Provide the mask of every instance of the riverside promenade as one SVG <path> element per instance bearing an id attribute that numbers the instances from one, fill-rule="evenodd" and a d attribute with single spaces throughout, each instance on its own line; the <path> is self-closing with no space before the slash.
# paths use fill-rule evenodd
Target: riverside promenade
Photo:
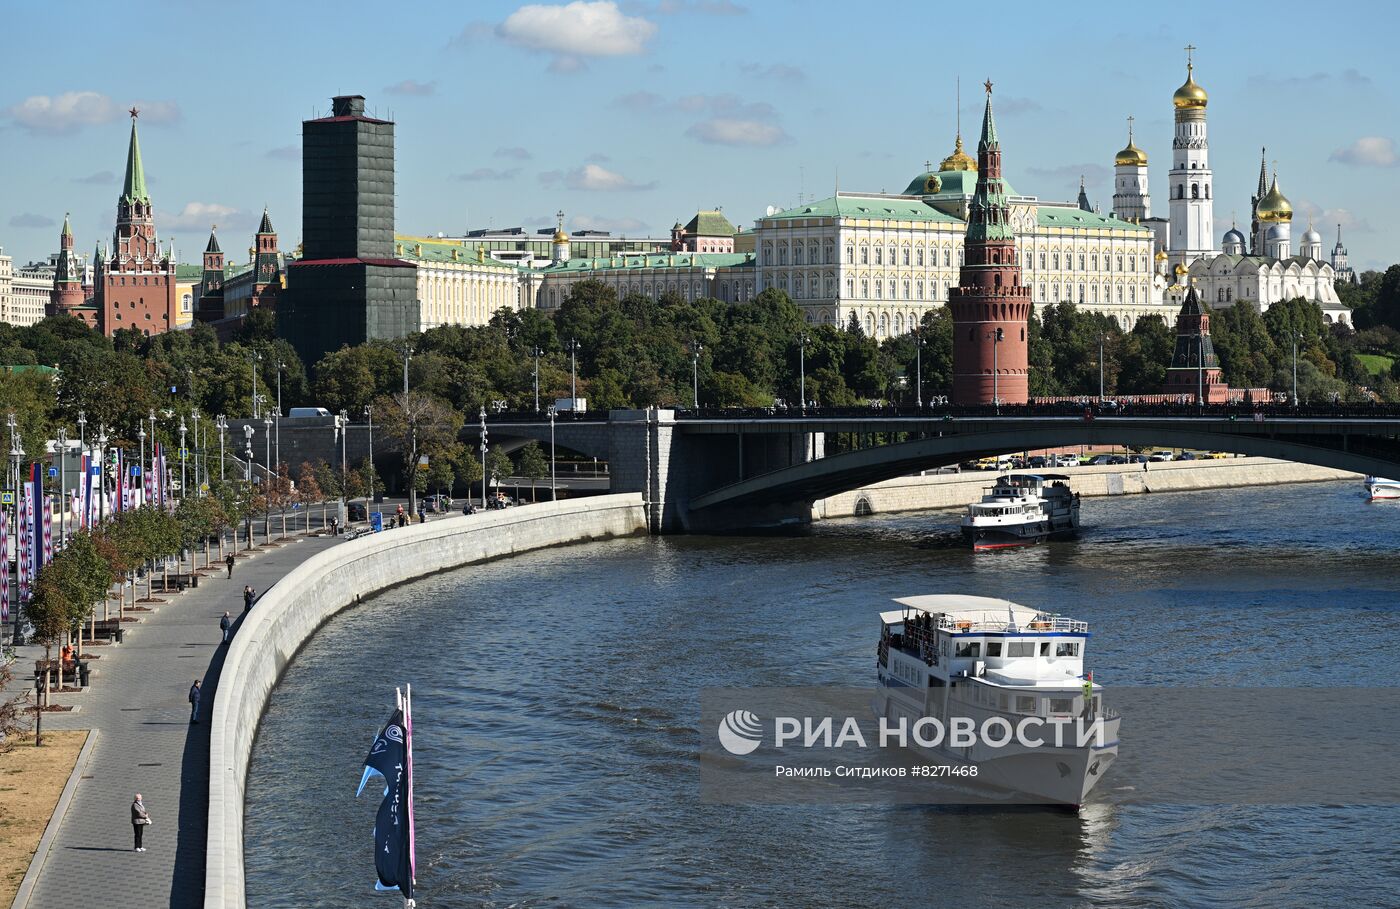
<path id="1" fill-rule="evenodd" d="M 237 619 L 243 614 L 242 587 L 249 583 L 261 594 L 299 564 L 339 542 L 326 536 L 298 537 L 238 560 L 230 580 L 222 568 L 182 594 L 157 594 L 165 602 L 126 629 L 125 643 L 93 649 L 100 654 L 92 687 L 81 694 L 54 695 L 54 703 L 81 706 L 78 713 L 45 713 L 43 730 L 91 729 L 96 738 L 70 803 L 66 806 L 47 854 L 35 856 L 42 863 L 30 892 L 22 885 L 15 909 L 70 909 L 74 906 L 100 906 L 104 909 L 202 906 L 204 898 L 209 752 L 209 724 L 190 725 L 187 692 L 196 677 L 203 683 L 201 719 L 206 721 L 219 694 L 218 680 L 224 657 L 218 622 L 224 610 Z M 129 807 L 135 792 L 141 792 L 154 823 L 144 832 L 145 853 L 134 853 Z M 43 648 L 24 647 L 19 656 L 31 667 Z"/>

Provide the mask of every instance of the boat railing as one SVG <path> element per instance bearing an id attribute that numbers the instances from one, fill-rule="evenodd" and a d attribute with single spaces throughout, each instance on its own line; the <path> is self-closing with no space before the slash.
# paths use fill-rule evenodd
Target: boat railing
<path id="1" fill-rule="evenodd" d="M 1003 620 L 977 620 L 950 617 L 946 614 L 939 614 L 938 629 L 957 633 L 1025 631 L 1034 632 L 1086 633 L 1089 629 L 1086 621 L 1074 620 L 1064 616 L 1041 613 L 1025 625 Z"/>

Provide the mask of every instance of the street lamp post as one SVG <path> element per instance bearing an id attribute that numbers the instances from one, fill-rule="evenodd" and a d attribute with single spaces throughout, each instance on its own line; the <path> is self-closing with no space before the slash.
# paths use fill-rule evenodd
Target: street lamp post
<path id="1" fill-rule="evenodd" d="M 146 476 L 145 455 L 145 442 L 147 435 L 144 424 L 138 423 L 139 456 L 138 467 L 139 474 L 142 478 L 142 482 L 137 486 L 136 497 L 144 501 L 144 493 Z"/>
<path id="2" fill-rule="evenodd" d="M 805 393 L 805 347 L 810 341 L 810 337 L 804 333 L 799 334 L 799 364 L 800 374 L 799 381 L 800 403 L 801 411 L 805 414 L 807 407 L 807 401 Z"/>
<path id="3" fill-rule="evenodd" d="M 277 374 L 276 399 L 277 408 L 275 415 L 275 441 L 274 446 L 276 457 L 276 463 L 280 466 L 280 420 L 282 413 L 282 402 L 281 385 L 282 375 L 286 368 L 286 363 L 280 359 L 276 363 Z"/>
<path id="4" fill-rule="evenodd" d="M 571 362 L 571 392 L 570 411 L 577 411 L 576 366 L 576 355 L 581 346 L 576 339 L 571 339 L 568 344 Z"/>
<path id="5" fill-rule="evenodd" d="M 1303 337 L 1302 333 L 1294 333 L 1292 348 L 1293 358 L 1292 393 L 1292 404 L 1295 409 L 1299 406 L 1298 387 L 1298 346 Z"/>
<path id="6" fill-rule="evenodd" d="M 532 355 L 534 359 L 534 410 L 536 414 L 540 413 L 539 372 L 539 367 L 540 359 L 543 353 L 540 347 L 536 346 L 532 348 Z"/>
<path id="7" fill-rule="evenodd" d="M 403 373 L 402 377 L 403 393 L 407 396 L 409 389 L 409 363 L 414 353 L 412 346 L 405 343 L 401 349 L 403 364 Z"/>
<path id="8" fill-rule="evenodd" d="M 66 527 L 67 503 L 66 476 L 66 451 L 68 440 L 66 428 L 60 427 L 56 433 L 56 443 L 55 453 L 57 464 L 59 481 L 57 498 L 60 503 L 60 545 L 66 545 L 67 535 Z"/>
<path id="9" fill-rule="evenodd" d="M 221 481 L 225 480 L 225 433 L 228 427 L 226 416 L 220 413 L 216 418 L 215 425 L 219 434 L 220 456 L 219 460 Z"/>
<path id="10" fill-rule="evenodd" d="M 348 475 L 347 442 L 349 422 L 349 417 L 347 409 L 342 409 L 339 414 L 339 420 L 341 428 L 342 479 L 342 484 L 343 492 L 348 492 Z"/>
<path id="11" fill-rule="evenodd" d="M 1099 373 L 1099 401 L 1102 402 L 1105 396 L 1104 365 L 1104 357 L 1105 335 L 1101 330 L 1098 337 L 1099 345 L 1099 355 L 1098 359 Z"/>
<path id="12" fill-rule="evenodd" d="M 551 495 L 551 502 L 557 501 L 556 470 L 555 427 L 556 411 L 556 407 L 552 405 L 548 409 L 548 413 L 550 424 L 550 444 L 551 448 L 550 457 Z"/>
<path id="13" fill-rule="evenodd" d="M 244 426 L 245 438 L 245 484 L 246 494 L 251 497 L 252 493 L 252 467 L 254 455 L 252 444 L 255 431 L 251 423 Z M 251 549 L 253 542 L 253 537 L 251 527 L 251 500 L 249 506 L 245 511 L 245 536 L 247 548 Z"/>
<path id="14" fill-rule="evenodd" d="M 1205 404 L 1204 391 L 1204 358 L 1203 335 L 1198 334 L 1198 409 L 1203 412 Z"/>
<path id="15" fill-rule="evenodd" d="M 192 411 L 194 446 L 194 482 L 201 496 L 204 484 L 201 477 L 201 470 L 200 461 L 202 450 L 200 431 L 200 413 L 197 409 Z"/>
<path id="16" fill-rule="evenodd" d="M 691 345 L 693 372 L 693 407 L 697 412 L 699 408 L 698 393 L 698 361 L 700 353 L 704 350 L 700 342 L 693 340 Z"/>
<path id="17" fill-rule="evenodd" d="M 253 411 L 252 416 L 255 420 L 259 418 L 259 407 L 257 391 L 257 364 L 261 359 L 261 353 L 255 350 L 251 352 L 250 361 L 250 365 L 252 380 L 252 385 Z"/>
<path id="18" fill-rule="evenodd" d="M 916 401 L 917 407 L 921 410 L 923 405 L 922 390 L 922 376 L 921 355 L 924 342 L 920 328 L 916 328 L 914 332 L 916 343 Z"/>
<path id="19" fill-rule="evenodd" d="M 186 469 L 187 453 L 186 441 L 187 427 L 184 418 L 182 417 L 179 424 L 180 444 L 180 449 L 179 453 L 181 466 L 181 475 L 180 498 L 182 499 L 186 496 L 187 486 L 186 488 L 187 473 Z"/>
<path id="20" fill-rule="evenodd" d="M 264 416 L 263 421 L 265 429 L 265 478 L 270 477 L 272 471 L 270 458 L 271 458 L 272 427 L 274 422 L 271 417 Z"/>
<path id="21" fill-rule="evenodd" d="M 999 416 L 999 372 L 998 353 L 999 345 L 1004 339 L 1004 329 L 997 328 L 993 331 L 988 331 L 987 338 L 993 341 L 993 352 L 994 356 L 993 371 L 993 401 L 996 412 Z"/>
<path id="22" fill-rule="evenodd" d="M 486 471 L 486 459 L 488 448 L 488 436 L 486 422 L 486 410 L 483 404 L 480 410 L 479 416 L 480 420 L 480 449 L 482 468 L 482 505 L 483 511 L 487 506 L 487 493 L 488 479 Z"/>
<path id="23" fill-rule="evenodd" d="M 374 457 L 372 412 L 371 405 L 365 405 L 364 412 L 367 420 L 368 430 L 369 462 L 369 468 L 367 480 L 369 485 L 369 496 L 367 500 L 366 510 L 368 514 L 369 504 L 374 501 L 374 482 L 375 478 Z"/>

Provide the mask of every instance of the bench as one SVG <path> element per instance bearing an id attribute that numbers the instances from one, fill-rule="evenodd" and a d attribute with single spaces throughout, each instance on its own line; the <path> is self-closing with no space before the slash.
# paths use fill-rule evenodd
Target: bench
<path id="1" fill-rule="evenodd" d="M 113 640 L 117 643 L 122 642 L 123 632 L 120 619 L 115 618 L 94 621 L 92 633 L 93 638 L 101 637 Z"/>
<path id="2" fill-rule="evenodd" d="M 76 662 L 71 660 L 66 662 L 56 659 L 45 660 L 41 659 L 35 661 L 35 677 L 40 680 L 40 685 L 47 670 L 53 673 L 53 678 L 61 688 L 66 682 L 70 682 L 76 687 L 78 683 L 78 666 Z"/>

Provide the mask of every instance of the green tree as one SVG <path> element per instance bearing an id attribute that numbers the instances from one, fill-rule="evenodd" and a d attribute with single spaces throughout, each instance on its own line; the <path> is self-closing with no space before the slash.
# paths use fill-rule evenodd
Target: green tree
<path id="1" fill-rule="evenodd" d="M 401 393 L 378 399 L 373 411 L 381 416 L 383 435 L 396 441 L 398 450 L 403 453 L 403 479 L 405 487 L 411 490 L 410 509 L 417 513 L 416 494 L 421 490 L 420 483 L 426 483 L 426 476 L 420 479 L 417 467 L 420 456 L 428 455 L 430 464 L 436 458 L 453 458 L 461 447 L 458 437 L 464 422 L 462 415 L 440 399 L 421 392 L 411 391 L 406 395 Z"/>
<path id="2" fill-rule="evenodd" d="M 548 460 L 537 442 L 531 441 L 517 452 L 516 462 L 518 475 L 531 479 L 531 502 L 537 501 L 536 490 L 536 483 L 549 475 L 550 469 Z"/>

